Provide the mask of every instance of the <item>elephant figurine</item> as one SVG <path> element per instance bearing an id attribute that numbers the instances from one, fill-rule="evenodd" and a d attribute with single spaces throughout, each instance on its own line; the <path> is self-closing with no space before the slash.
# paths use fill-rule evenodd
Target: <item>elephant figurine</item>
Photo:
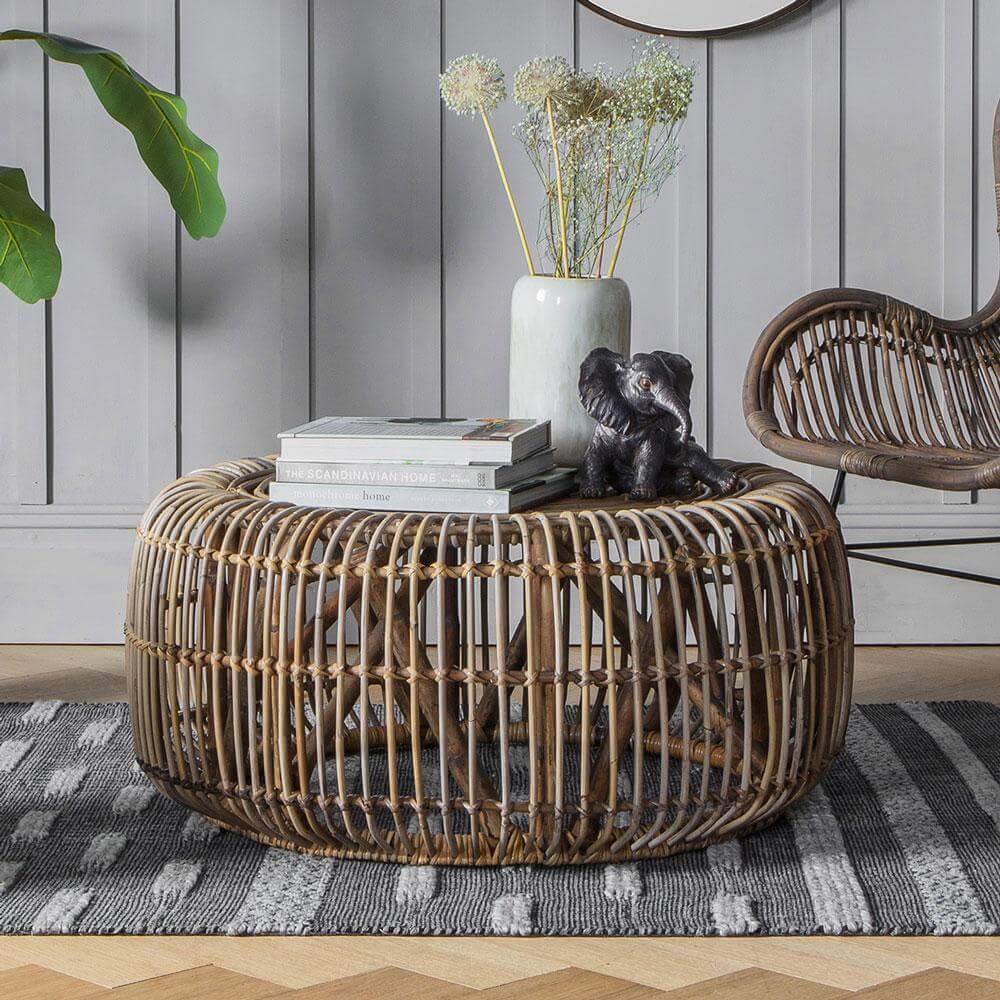
<path id="1" fill-rule="evenodd" d="M 720 493 L 729 493 L 737 486 L 738 476 L 713 461 L 691 436 L 690 395 L 693 378 L 691 363 L 683 356 L 662 351 L 636 354 L 630 359 L 604 348 L 595 348 L 584 360 L 580 369 L 579 396 L 584 408 L 598 423 L 586 451 L 581 474 L 580 496 L 594 499 L 612 492 L 627 493 L 632 499 L 649 501 L 661 496 L 681 496 L 691 493 L 697 480 Z"/>

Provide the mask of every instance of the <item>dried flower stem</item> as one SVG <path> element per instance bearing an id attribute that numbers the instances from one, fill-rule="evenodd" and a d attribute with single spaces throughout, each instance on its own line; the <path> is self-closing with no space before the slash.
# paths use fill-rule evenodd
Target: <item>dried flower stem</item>
<path id="1" fill-rule="evenodd" d="M 616 237 L 625 230 L 625 223 L 618 224 L 619 217 L 617 214 L 602 231 L 595 241 L 586 246 L 573 261 L 573 267 L 575 268 L 583 264 L 589 256 L 599 249 L 603 242 Z M 608 277 L 614 276 L 609 273 Z"/>
<path id="2" fill-rule="evenodd" d="M 626 202 L 622 224 L 615 247 L 608 273 L 608 277 L 613 277 L 634 199 L 641 184 L 643 171 L 650 141 L 654 120 L 650 120 L 646 127 L 642 152 L 636 173 L 636 177 Z"/>
<path id="3" fill-rule="evenodd" d="M 551 184 L 546 181 L 546 203 L 545 208 L 548 231 L 548 236 L 549 246 L 554 247 L 556 246 L 555 228 L 552 211 L 553 198 L 551 192 Z M 554 271 L 558 265 L 558 261 L 555 261 Z"/>
<path id="4" fill-rule="evenodd" d="M 535 276 L 536 272 L 533 264 L 526 237 L 497 144 L 492 126 L 485 110 L 481 108 L 480 111 L 502 182 L 514 219 L 530 275 Z"/>
<path id="5" fill-rule="evenodd" d="M 614 126 L 613 122 L 609 122 L 608 133 L 603 203 L 602 232 L 607 234 L 610 196 Z M 601 274 L 606 236 L 601 239 L 596 260 L 596 276 L 600 278 Z"/>
<path id="6" fill-rule="evenodd" d="M 563 192 L 562 175 L 551 96 L 546 97 L 546 107 L 548 116 L 557 188 L 561 233 L 561 240 L 563 264 L 563 277 L 569 277 L 569 268 L 566 215 L 566 207 Z"/>

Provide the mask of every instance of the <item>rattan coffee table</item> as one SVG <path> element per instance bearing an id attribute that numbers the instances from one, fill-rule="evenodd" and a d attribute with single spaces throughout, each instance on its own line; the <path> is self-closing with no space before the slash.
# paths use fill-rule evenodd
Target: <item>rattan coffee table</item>
<path id="1" fill-rule="evenodd" d="M 824 498 L 791 474 L 758 465 L 736 466 L 742 485 L 733 496 L 648 504 L 565 499 L 528 514 L 486 516 L 321 510 L 270 502 L 271 461 L 233 461 L 180 478 L 153 500 L 138 529 L 125 622 L 128 685 L 137 760 L 159 790 L 224 826 L 272 845 L 329 855 L 426 864 L 579 863 L 664 856 L 752 831 L 771 822 L 821 777 L 842 744 L 851 693 L 854 625 L 841 530 Z"/>

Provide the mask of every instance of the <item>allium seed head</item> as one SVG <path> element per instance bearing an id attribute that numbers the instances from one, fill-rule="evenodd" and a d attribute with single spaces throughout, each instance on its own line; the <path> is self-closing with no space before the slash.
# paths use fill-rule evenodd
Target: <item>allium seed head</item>
<path id="1" fill-rule="evenodd" d="M 513 94 L 517 103 L 528 110 L 539 111 L 545 108 L 548 99 L 557 100 L 563 92 L 573 75 L 573 71 L 567 61 L 561 57 L 539 57 L 529 61 L 519 68 L 514 77 Z"/>
<path id="2" fill-rule="evenodd" d="M 440 93 L 447 107 L 458 115 L 471 115 L 494 110 L 506 97 L 503 72 L 497 60 L 489 59 L 475 53 L 458 57 L 449 64 L 440 78 Z"/>

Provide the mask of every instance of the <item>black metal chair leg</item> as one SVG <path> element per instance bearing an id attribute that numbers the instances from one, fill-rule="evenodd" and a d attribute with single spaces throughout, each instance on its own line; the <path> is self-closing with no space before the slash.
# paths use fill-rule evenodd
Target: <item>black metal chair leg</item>
<path id="1" fill-rule="evenodd" d="M 831 492 L 830 503 L 835 512 L 837 510 L 842 499 L 844 485 L 846 477 L 846 473 L 842 470 L 838 470 L 834 484 Z"/>
<path id="2" fill-rule="evenodd" d="M 1000 544 L 1000 536 L 987 536 L 976 538 L 967 538 L 882 541 L 850 544 L 846 546 L 848 558 L 957 579 L 992 585 L 1000 585 L 1000 578 L 958 570 L 878 556 L 869 553 L 874 550 L 932 547 L 977 544 Z M 843 470 L 838 471 L 829 499 L 835 512 L 841 503 L 846 475 Z"/>
<path id="3" fill-rule="evenodd" d="M 1000 586 L 1000 577 L 995 577 L 963 571 L 917 563 L 874 555 L 865 552 L 854 550 L 847 550 L 848 557 L 857 560 L 910 570 L 923 573 L 996 586 Z"/>

